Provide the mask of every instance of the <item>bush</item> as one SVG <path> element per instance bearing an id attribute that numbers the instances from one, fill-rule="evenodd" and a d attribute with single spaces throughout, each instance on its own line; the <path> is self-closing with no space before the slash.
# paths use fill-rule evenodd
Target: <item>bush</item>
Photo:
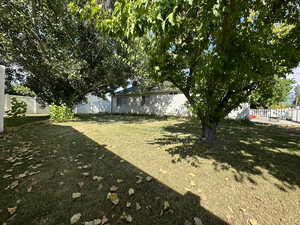
<path id="1" fill-rule="evenodd" d="M 57 122 L 62 122 L 73 119 L 74 117 L 74 113 L 73 113 L 71 108 L 67 107 L 66 105 L 62 105 L 58 106 L 59 105 L 53 105 L 53 104 L 49 106 L 50 112 L 50 120 Z"/>
<path id="2" fill-rule="evenodd" d="M 20 100 L 16 100 L 18 99 L 14 97 L 11 100 L 11 110 L 9 110 L 7 114 L 8 114 L 9 117 L 15 118 L 20 117 L 24 117 L 27 110 L 27 105 L 24 101 Z"/>

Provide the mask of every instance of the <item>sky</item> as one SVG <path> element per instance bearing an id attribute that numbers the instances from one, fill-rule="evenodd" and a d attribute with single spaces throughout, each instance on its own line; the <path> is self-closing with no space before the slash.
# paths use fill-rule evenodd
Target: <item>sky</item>
<path id="1" fill-rule="evenodd" d="M 296 66 L 296 68 L 292 71 L 294 72 L 287 77 L 292 78 L 294 78 L 297 83 L 298 84 L 294 84 L 296 85 L 299 84 L 300 86 L 300 63 L 297 68 Z"/>

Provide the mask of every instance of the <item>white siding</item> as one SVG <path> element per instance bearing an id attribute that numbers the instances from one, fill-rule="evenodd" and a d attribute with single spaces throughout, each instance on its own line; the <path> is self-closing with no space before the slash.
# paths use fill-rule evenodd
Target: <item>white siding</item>
<path id="1" fill-rule="evenodd" d="M 190 114 L 185 105 L 187 100 L 183 94 L 177 94 L 173 95 L 169 94 L 154 94 L 152 95 L 145 95 L 145 102 L 146 103 L 142 104 L 142 95 L 132 96 L 126 96 L 128 99 L 128 104 L 124 105 L 124 103 L 117 107 L 117 97 L 113 97 L 112 107 L 113 109 L 113 113 L 136 114 L 142 114 L 163 115 L 167 115 L 186 116 L 190 115 Z M 125 96 L 120 97 L 124 98 Z"/>
<path id="2" fill-rule="evenodd" d="M 144 95 L 146 98 L 145 104 L 142 104 L 142 95 L 132 96 L 126 96 L 128 98 L 128 104 L 122 104 L 118 106 L 117 103 L 117 98 L 119 97 L 124 98 L 125 96 L 113 96 L 112 107 L 112 113 L 137 114 L 164 115 L 185 116 L 191 116 L 191 112 L 187 108 L 187 101 L 186 97 L 182 94 L 153 94 L 151 95 Z M 236 119 L 240 118 L 244 118 L 249 115 L 249 104 L 243 104 L 237 109 L 232 111 L 228 116 L 230 118 Z"/>
<path id="3" fill-rule="evenodd" d="M 73 111 L 78 114 L 89 114 L 106 113 L 110 113 L 111 111 L 111 102 L 109 99 L 105 100 L 96 96 L 90 95 L 90 94 L 86 96 L 87 98 L 87 102 L 85 103 L 79 104 L 74 107 Z"/>

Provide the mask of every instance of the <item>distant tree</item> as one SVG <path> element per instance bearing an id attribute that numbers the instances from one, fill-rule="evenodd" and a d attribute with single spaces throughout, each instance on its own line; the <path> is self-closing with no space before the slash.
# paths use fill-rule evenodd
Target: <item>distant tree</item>
<path id="1" fill-rule="evenodd" d="M 250 102 L 251 108 L 269 108 L 282 103 L 288 100 L 288 96 L 291 91 L 294 87 L 292 85 L 296 82 L 292 79 L 288 79 L 275 77 L 275 79 L 270 81 L 271 82 L 266 83 L 255 90 L 253 92 L 250 97 Z"/>
<path id="2" fill-rule="evenodd" d="M 300 62 L 300 44 L 299 1 L 295 0 L 280 1 L 274 0 L 256 1 L 218 0 L 159 0 L 155 1 L 141 0 L 136 1 L 128 0 L 116 1 L 112 17 L 106 16 L 108 20 L 96 19 L 101 17 L 96 13 L 100 7 L 96 0 L 91 0 L 87 7 L 83 7 L 82 16 L 98 23 L 98 27 L 107 29 L 122 37 L 126 35 L 130 40 L 142 39 L 144 44 L 142 48 L 148 57 L 146 61 L 150 78 L 162 83 L 166 81 L 172 82 L 186 97 L 194 113 L 202 123 L 202 138 L 211 141 L 216 140 L 216 130 L 219 123 L 228 113 L 237 107 L 243 102 L 247 102 L 253 91 L 268 84 L 277 77 L 284 77 Z"/>
<path id="3" fill-rule="evenodd" d="M 109 91 L 126 84 L 127 80 L 131 75 L 131 68 L 121 59 L 126 56 L 126 52 L 117 41 L 102 33 L 96 32 L 94 24 L 82 21 L 79 13 L 70 12 L 67 7 L 68 1 L 55 0 L 47 1 L 30 1 L 8 0 L 0 3 L 0 57 L 4 58 L 7 63 L 15 62 L 23 68 L 27 73 L 25 86 L 35 92 L 39 99 L 50 104 L 53 103 L 57 105 L 65 104 L 70 107 L 84 100 L 87 93 L 92 93 L 102 97 Z M 83 4 L 87 1 L 81 0 L 77 4 Z"/>

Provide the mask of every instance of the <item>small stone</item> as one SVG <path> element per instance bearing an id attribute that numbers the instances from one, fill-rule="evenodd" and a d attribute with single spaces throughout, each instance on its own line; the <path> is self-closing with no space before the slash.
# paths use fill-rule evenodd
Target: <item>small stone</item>
<path id="1" fill-rule="evenodd" d="M 114 185 L 110 187 L 110 191 L 115 192 L 118 190 L 118 187 Z"/>
<path id="2" fill-rule="evenodd" d="M 87 172 L 82 173 L 83 176 L 89 176 L 89 173 Z"/>
<path id="3" fill-rule="evenodd" d="M 132 195 L 135 193 L 135 192 L 133 188 L 130 188 L 128 192 L 130 197 Z"/>
<path id="4" fill-rule="evenodd" d="M 77 193 L 79 192 L 75 193 L 72 193 L 72 198 L 75 199 L 80 198 L 81 197 L 81 193 Z"/>
<path id="5" fill-rule="evenodd" d="M 59 183 L 60 186 L 64 185 L 64 182 L 62 181 L 60 182 Z"/>
<path id="6" fill-rule="evenodd" d="M 126 206 L 128 209 L 131 205 L 131 202 L 126 202 Z"/>
<path id="7" fill-rule="evenodd" d="M 84 185 L 84 182 L 79 182 L 78 185 L 81 189 Z"/>
<path id="8" fill-rule="evenodd" d="M 22 201 L 23 200 L 19 199 L 15 202 L 18 204 L 20 204 Z"/>
<path id="9" fill-rule="evenodd" d="M 73 215 L 70 220 L 70 223 L 73 224 L 77 223 L 80 219 L 81 218 L 81 214 L 80 213 L 76 213 L 78 214 Z"/>
<path id="10" fill-rule="evenodd" d="M 197 217 L 194 217 L 194 221 L 195 225 L 205 225 L 203 224 L 201 219 Z"/>

